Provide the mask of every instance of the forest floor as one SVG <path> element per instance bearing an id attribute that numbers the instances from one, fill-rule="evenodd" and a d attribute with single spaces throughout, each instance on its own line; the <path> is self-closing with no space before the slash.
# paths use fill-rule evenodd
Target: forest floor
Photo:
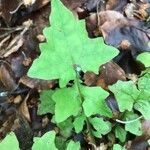
<path id="1" fill-rule="evenodd" d="M 34 59 L 40 55 L 39 44 L 40 43 L 46 40 L 43 34 L 43 29 L 49 25 L 49 16 L 51 11 L 50 0 L 2 0 L 0 3 L 0 139 L 3 139 L 6 135 L 12 131 L 14 131 L 22 149 L 30 149 L 33 143 L 33 137 L 42 135 L 46 132 L 55 128 L 55 124 L 50 122 L 51 114 L 39 115 L 37 113 L 39 102 L 39 93 L 44 90 L 53 89 L 58 86 L 58 82 L 55 80 L 48 80 L 36 79 L 28 77 L 27 73 Z M 113 84 L 120 80 L 124 81 L 129 80 L 136 81 L 138 76 L 144 70 L 144 66 L 135 59 L 141 52 L 150 52 L 150 48 L 148 44 L 150 36 L 150 24 L 149 20 L 150 12 L 150 2 L 147 0 L 109 0 L 105 1 L 99 0 L 61 0 L 67 8 L 71 10 L 75 18 L 80 19 L 85 19 L 87 32 L 90 38 L 103 37 L 106 44 L 111 45 L 120 50 L 120 52 L 118 56 L 103 66 L 105 70 L 102 69 L 101 74 L 97 75 L 93 73 L 88 73 L 84 74 L 84 83 L 88 86 L 101 86 L 103 89 L 108 90 L 108 86 Z M 126 143 L 130 149 L 137 150 L 146 150 L 148 145 L 147 145 L 146 140 L 150 138 L 150 122 L 146 120 L 143 124 L 143 135 L 138 137 L 132 135 Z M 101 149 L 107 149 L 104 145 L 101 145 Z M 144 132 L 148 132 L 145 136 Z"/>

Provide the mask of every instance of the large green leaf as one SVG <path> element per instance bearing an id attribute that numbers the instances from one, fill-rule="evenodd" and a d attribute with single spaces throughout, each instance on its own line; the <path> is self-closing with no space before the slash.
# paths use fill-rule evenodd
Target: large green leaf
<path id="1" fill-rule="evenodd" d="M 71 12 L 58 0 L 52 0 L 52 5 L 51 3 L 52 9 L 50 19 L 51 27 L 44 28 L 44 34 L 48 42 L 41 44 L 40 43 L 41 56 L 34 61 L 32 66 L 29 70 L 28 74 L 30 77 L 44 79 L 59 79 L 60 87 L 64 87 L 69 81 L 75 79 L 76 75 L 75 70 L 76 66 L 80 67 L 83 72 L 90 71 L 94 71 L 92 72 L 98 73 L 99 69 L 99 66 L 109 61 L 113 58 L 118 54 L 118 50 L 110 46 L 105 45 L 103 39 L 101 38 L 90 39 L 85 28 L 85 20 L 79 20 L 81 21 L 76 20 Z"/>
<path id="2" fill-rule="evenodd" d="M 43 150 L 41 149 L 47 150 L 51 150 L 49 149 L 54 150 L 58 150 L 55 145 L 55 132 L 53 131 L 51 131 L 46 133 L 41 137 L 35 137 L 34 139 L 34 143 L 32 149 L 35 150 Z"/>
<path id="3" fill-rule="evenodd" d="M 8 149 L 15 150 L 19 150 L 19 144 L 17 139 L 14 133 L 12 131 L 10 134 L 5 137 L 5 139 L 3 139 L 0 143 L 0 149 L 3 150 L 10 150 Z"/>

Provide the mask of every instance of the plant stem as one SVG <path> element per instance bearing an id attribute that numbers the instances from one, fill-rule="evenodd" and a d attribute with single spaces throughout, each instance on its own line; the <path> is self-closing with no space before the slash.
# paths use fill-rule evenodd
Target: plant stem
<path id="1" fill-rule="evenodd" d="M 91 128 L 92 128 L 90 124 L 89 120 L 86 116 L 86 121 L 85 119 L 87 126 L 87 131 L 89 132 L 87 138 L 88 136 L 87 140 L 90 141 L 88 142 L 93 144 L 96 145 L 96 144 L 95 140 L 92 134 Z M 84 101 L 84 98 L 81 91 L 80 87 L 80 83 L 79 80 L 80 80 L 78 72 L 76 70 L 76 76 L 75 83 L 77 87 L 79 94 L 81 102 L 81 106 Z M 82 108 L 82 113 L 83 111 L 83 106 Z"/>
<path id="2" fill-rule="evenodd" d="M 141 119 L 142 118 L 144 117 L 142 116 L 139 117 L 133 120 L 128 121 L 124 121 L 117 119 L 116 118 L 116 122 L 123 124 L 127 124 L 132 123 Z"/>

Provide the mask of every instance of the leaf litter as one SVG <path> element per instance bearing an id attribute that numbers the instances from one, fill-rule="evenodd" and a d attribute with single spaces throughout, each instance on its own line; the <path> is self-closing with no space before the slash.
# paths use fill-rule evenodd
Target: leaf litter
<path id="1" fill-rule="evenodd" d="M 50 9 L 49 0 L 21 1 L 23 0 L 11 1 L 6 0 L 0 2 L 0 31 L 2 31 L 0 34 L 0 93 L 0 107 L 3 111 L 0 111 L 0 139 L 3 139 L 10 131 L 14 131 L 17 136 L 19 142 L 21 143 L 24 136 L 28 131 L 29 135 L 26 138 L 27 142 L 20 144 L 23 149 L 31 145 L 32 137 L 42 135 L 49 130 L 55 129 L 55 125 L 49 119 L 43 129 L 42 123 L 45 117 L 51 118 L 51 114 L 42 115 L 38 115 L 39 95 L 42 90 L 53 89 L 58 88 L 58 80 L 44 80 L 28 77 L 27 73 L 32 61 L 39 56 L 40 52 L 38 47 L 39 41 L 37 37 L 41 34 L 43 29 L 50 23 L 48 21 Z M 130 74 L 135 74 L 139 75 L 144 69 L 144 66 L 135 59 L 137 55 L 143 52 L 150 52 L 150 49 L 148 45 L 149 39 L 149 13 L 150 5 L 149 1 L 130 1 L 112 0 L 104 1 L 103 6 L 101 0 L 82 0 L 72 1 L 62 0 L 65 5 L 71 10 L 76 18 L 81 18 L 86 20 L 86 28 L 90 37 L 90 38 L 103 37 L 106 44 L 111 45 L 119 49 L 120 53 L 118 56 L 109 62 L 101 66 L 99 74 L 95 74 L 94 72 L 85 72 L 83 79 L 85 84 L 89 86 L 99 86 L 109 91 L 109 86 L 120 80 L 124 81 L 129 79 Z M 128 149 L 137 149 L 138 146 L 141 149 L 145 149 L 148 145 L 144 143 L 150 136 L 150 134 L 144 131 L 149 131 L 149 121 L 143 121 L 143 135 L 131 139 L 131 144 Z M 115 105 L 116 97 L 112 96 L 111 99 L 107 101 L 111 109 L 118 106 Z M 26 30 L 23 24 L 31 18 L 33 25 Z M 25 126 L 21 128 L 15 123 L 16 118 L 20 120 L 20 126 Z M 21 97 L 18 103 L 14 103 L 18 96 Z M 101 143 L 94 149 L 101 149 Z M 72 147 L 75 143 L 69 143 Z M 26 66 L 25 61 L 29 61 Z M 118 111 L 118 107 L 114 109 Z M 141 112 L 144 114 L 141 107 Z M 23 129 L 27 132 L 22 132 Z M 105 146 L 108 147 L 110 143 Z M 26 95 L 30 95 L 27 98 Z M 23 116 L 28 116 L 27 118 Z"/>

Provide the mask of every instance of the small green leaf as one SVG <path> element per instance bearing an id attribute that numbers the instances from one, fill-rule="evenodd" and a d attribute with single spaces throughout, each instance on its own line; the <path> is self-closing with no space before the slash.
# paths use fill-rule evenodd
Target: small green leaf
<path id="1" fill-rule="evenodd" d="M 121 126 L 117 126 L 115 129 L 115 134 L 118 139 L 122 142 L 125 142 L 126 138 L 126 136 L 127 132 L 125 131 L 126 130 L 121 127 Z"/>
<path id="2" fill-rule="evenodd" d="M 81 88 L 81 92 L 84 98 L 83 107 L 85 115 L 88 117 L 92 115 L 97 114 L 103 115 L 108 117 L 112 117 L 112 113 L 111 111 L 106 104 L 105 100 L 108 95 L 110 95 L 106 91 L 99 87 L 90 87 L 82 86 Z"/>
<path id="3" fill-rule="evenodd" d="M 141 77 L 150 78 L 150 68 L 146 68 L 143 72 L 142 70 L 141 76 L 140 74 Z"/>
<path id="4" fill-rule="evenodd" d="M 141 61 L 145 66 L 146 67 L 150 67 L 150 53 L 149 52 L 145 52 L 143 53 L 139 55 L 138 54 L 137 60 Z"/>
<path id="5" fill-rule="evenodd" d="M 123 112 L 126 110 L 127 110 L 131 111 L 133 107 L 134 102 L 136 101 L 138 97 L 140 92 L 137 89 L 134 83 L 131 81 L 126 82 L 122 81 L 118 81 L 117 83 L 109 87 L 109 88 L 114 94 L 117 100 L 119 108 L 120 111 Z"/>
<path id="6" fill-rule="evenodd" d="M 35 137 L 34 139 L 34 143 L 32 149 L 35 150 L 42 150 L 44 147 L 44 150 L 51 150 L 49 149 L 54 150 L 58 150 L 55 145 L 55 132 L 53 131 L 51 131 L 46 133 L 41 137 Z"/>
<path id="7" fill-rule="evenodd" d="M 63 137 L 68 138 L 70 136 L 71 136 L 72 131 L 73 127 L 72 119 L 70 118 L 68 118 L 68 119 L 63 122 L 62 122 L 56 125 L 60 128 L 60 133 Z"/>
<path id="8" fill-rule="evenodd" d="M 141 76 L 146 78 L 150 78 L 150 68 L 146 68 L 146 70 L 142 71 Z"/>
<path id="9" fill-rule="evenodd" d="M 141 101 L 137 103 L 134 105 L 134 108 L 140 112 L 141 112 L 141 113 L 144 117 L 146 119 L 150 119 L 150 101 Z"/>
<path id="10" fill-rule="evenodd" d="M 19 148 L 19 144 L 17 139 L 14 133 L 12 132 L 6 136 L 0 143 L 0 149 L 3 150 L 10 150 L 8 149 L 15 150 L 21 150 Z"/>
<path id="11" fill-rule="evenodd" d="M 66 148 L 66 139 L 61 136 L 56 136 L 55 140 L 56 146 L 58 149 L 59 150 L 65 150 Z"/>
<path id="12" fill-rule="evenodd" d="M 137 115 L 132 112 L 127 112 L 129 113 L 126 113 L 125 117 L 126 121 L 129 121 L 129 123 L 126 123 L 125 126 L 125 130 L 128 131 L 133 134 L 138 135 L 138 136 L 142 134 L 141 128 L 141 124 L 140 120 L 137 120 L 132 122 L 132 120 L 134 120 L 138 118 L 138 115 Z"/>
<path id="13" fill-rule="evenodd" d="M 125 150 L 122 146 L 118 144 L 114 144 L 113 146 L 113 150 Z"/>
<path id="14" fill-rule="evenodd" d="M 58 123 L 62 122 L 68 118 L 68 117 L 72 116 L 76 116 L 80 110 L 81 108 L 81 104 L 80 100 L 78 96 L 78 91 L 76 85 L 72 86 L 74 87 L 66 88 L 64 88 L 56 90 L 57 91 L 53 94 L 52 98 L 55 102 L 56 103 L 55 108 L 55 121 Z"/>
<path id="15" fill-rule="evenodd" d="M 139 94 L 137 101 L 136 99 L 136 103 L 137 103 L 145 101 L 149 101 L 150 103 L 150 91 L 146 90 L 141 90 L 140 92 L 140 96 Z"/>
<path id="16" fill-rule="evenodd" d="M 142 77 L 140 79 L 139 77 L 138 84 L 138 88 L 141 90 L 148 90 L 149 91 L 150 87 L 150 78 Z M 150 93 L 150 92 L 149 92 L 149 93 Z"/>
<path id="17" fill-rule="evenodd" d="M 59 79 L 59 83 L 60 87 L 65 87 L 68 82 L 75 79 L 76 75 L 74 66 L 79 66 L 83 72 L 92 71 L 98 74 L 99 66 L 109 61 L 113 58 L 118 54 L 118 50 L 111 46 L 106 45 L 103 40 L 103 38 L 99 38 L 91 39 L 88 36 L 86 29 L 85 20 L 79 20 L 75 19 L 72 13 L 62 4 L 60 0 L 52 0 L 51 5 L 51 9 L 50 21 L 51 27 L 44 28 L 44 34 L 48 42 L 40 44 L 41 56 L 35 60 L 29 70 L 28 75 L 33 78 L 37 78 L 49 80 L 54 79 Z M 62 18 L 63 15 L 63 20 Z"/>
<path id="18" fill-rule="evenodd" d="M 70 141 L 68 145 L 66 150 L 80 150 L 80 143 L 78 142 Z"/>
<path id="19" fill-rule="evenodd" d="M 102 133 L 102 135 L 105 135 L 109 132 L 111 131 L 111 126 L 110 122 L 106 121 L 105 122 L 102 118 L 98 118 L 97 117 L 93 118 L 89 118 L 91 119 L 89 120 L 91 124 L 92 124 L 96 131 L 97 132 L 93 131 L 93 132 L 96 137 L 100 138 Z"/>
<path id="20" fill-rule="evenodd" d="M 38 114 L 41 115 L 48 113 L 50 113 L 54 114 L 55 103 L 52 99 L 52 94 L 55 92 L 51 90 L 46 90 L 48 91 L 42 91 L 42 93 L 40 95 L 40 102 L 41 102 L 38 106 Z"/>
<path id="21" fill-rule="evenodd" d="M 76 117 L 73 123 L 75 130 L 76 133 L 80 133 L 82 131 L 86 117 L 83 115 L 79 115 L 81 116 Z"/>
<path id="22" fill-rule="evenodd" d="M 150 139 L 146 141 L 148 142 L 148 145 L 150 145 Z"/>

